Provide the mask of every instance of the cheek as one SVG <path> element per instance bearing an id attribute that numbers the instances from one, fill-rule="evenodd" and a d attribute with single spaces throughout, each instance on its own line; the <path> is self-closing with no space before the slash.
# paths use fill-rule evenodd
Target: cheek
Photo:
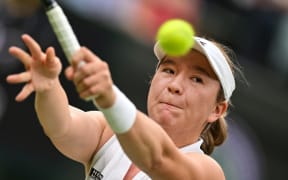
<path id="1" fill-rule="evenodd" d="M 151 91 L 151 87 L 148 94 L 147 103 L 147 109 L 149 115 L 151 111 L 152 98 Z"/>
<path id="2" fill-rule="evenodd" d="M 201 91 L 201 93 L 196 93 L 198 92 L 194 90 L 193 93 L 188 96 L 186 96 L 186 106 L 187 110 L 186 113 L 186 117 L 191 117 L 195 118 L 199 120 L 204 120 L 208 117 L 211 112 L 211 111 L 214 104 L 213 98 L 214 100 L 214 95 L 212 100 L 212 94 L 204 93 L 203 92 L 205 91 Z"/>
<path id="3" fill-rule="evenodd" d="M 199 105 L 204 106 L 207 108 L 205 109 L 209 109 L 215 105 L 217 101 L 217 98 L 220 87 L 218 81 L 216 84 L 216 82 L 214 83 L 210 83 L 210 86 L 208 86 L 198 91 L 199 93 L 197 97 L 198 97 L 198 101 Z"/>
<path id="4" fill-rule="evenodd" d="M 153 112 L 153 108 L 156 104 L 158 99 L 161 94 L 163 88 L 162 87 L 161 83 L 154 78 L 155 79 L 152 79 L 149 90 L 147 101 L 147 109 L 149 116 Z"/>
<path id="5" fill-rule="evenodd" d="M 147 110 L 149 115 L 151 112 L 152 107 L 153 105 L 153 101 L 155 101 L 155 92 L 156 94 L 153 81 L 152 79 L 150 86 L 148 94 L 147 103 Z"/>

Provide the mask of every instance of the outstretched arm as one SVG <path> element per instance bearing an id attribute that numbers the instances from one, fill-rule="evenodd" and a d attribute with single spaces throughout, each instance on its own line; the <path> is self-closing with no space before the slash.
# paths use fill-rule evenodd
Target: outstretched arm
<path id="1" fill-rule="evenodd" d="M 100 138 L 106 126 L 103 115 L 99 112 L 85 112 L 69 105 L 68 99 L 64 90 L 61 85 L 58 77 L 61 71 L 61 64 L 59 60 L 55 55 L 53 47 L 48 48 L 44 54 L 41 49 L 38 43 L 29 36 L 23 34 L 22 39 L 30 51 L 31 55 L 27 53 L 23 50 L 17 47 L 10 47 L 10 53 L 21 61 L 26 66 L 26 71 L 18 74 L 10 75 L 6 78 L 9 83 L 26 83 L 21 92 L 17 95 L 16 100 L 21 101 L 25 100 L 32 92 L 36 91 L 35 104 L 35 108 L 40 122 L 45 132 L 54 144 L 62 153 L 71 158 L 84 164 L 88 164 L 100 142 Z"/>
<path id="2" fill-rule="evenodd" d="M 212 179 L 219 180 L 224 180 L 225 178 L 223 171 L 216 161 L 207 155 L 196 153 L 189 153 L 185 154 L 180 151 L 161 127 L 143 113 L 139 112 L 137 114 L 135 123 L 128 132 L 121 134 L 117 134 L 118 139 L 127 155 L 139 168 L 145 172 L 154 180 L 194 179 L 197 180 L 208 180 Z"/>

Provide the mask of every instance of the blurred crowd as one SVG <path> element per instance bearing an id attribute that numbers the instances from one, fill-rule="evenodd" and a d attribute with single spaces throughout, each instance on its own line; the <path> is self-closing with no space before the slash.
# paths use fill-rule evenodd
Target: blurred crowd
<path id="1" fill-rule="evenodd" d="M 288 165 L 284 158 L 280 154 L 286 153 L 287 147 L 278 148 L 280 139 L 288 129 L 287 119 L 288 111 L 285 99 L 288 95 L 288 1 L 280 0 L 145 0 L 58 0 L 69 20 L 81 44 L 88 47 L 109 63 L 114 81 L 142 111 L 146 111 L 146 96 L 150 78 L 156 64 L 152 49 L 158 27 L 166 20 L 173 18 L 180 18 L 189 21 L 195 28 L 197 35 L 210 37 L 228 46 L 233 49 L 239 62 L 242 66 L 250 86 L 241 85 L 233 103 L 235 105 L 229 118 L 230 135 L 226 143 L 213 154 L 223 167 L 228 180 L 258 180 L 283 178 Z M 8 48 L 13 45 L 23 47 L 20 37 L 24 32 L 30 34 L 44 47 L 55 46 L 57 55 L 66 63 L 65 57 L 49 24 L 40 0 L 0 0 L 0 152 L 0 179 L 74 179 L 85 178 L 79 169 L 84 168 L 64 158 L 50 143 L 43 133 L 33 109 L 33 97 L 20 104 L 13 99 L 22 86 L 9 86 L 5 81 L 6 76 L 14 72 L 18 72 L 23 68 L 19 62 L 8 54 Z M 69 93 L 70 103 L 88 110 L 95 107 L 91 104 L 82 101 L 75 92 L 72 84 L 62 77 L 62 82 Z"/>

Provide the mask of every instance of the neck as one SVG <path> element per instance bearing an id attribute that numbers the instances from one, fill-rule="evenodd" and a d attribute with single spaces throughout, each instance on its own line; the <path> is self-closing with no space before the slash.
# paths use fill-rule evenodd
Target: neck
<path id="1" fill-rule="evenodd" d="M 178 148 L 180 148 L 187 145 L 192 144 L 198 141 L 199 137 L 200 137 L 200 133 L 194 133 L 197 131 L 188 130 L 184 131 L 186 130 L 175 131 L 175 128 L 167 129 L 163 128 Z"/>

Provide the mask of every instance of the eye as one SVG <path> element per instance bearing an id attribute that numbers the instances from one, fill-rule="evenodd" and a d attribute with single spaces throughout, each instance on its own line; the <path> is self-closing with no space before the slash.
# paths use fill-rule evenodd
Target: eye
<path id="1" fill-rule="evenodd" d="M 198 77 L 194 77 L 196 76 L 189 78 L 194 82 L 199 83 L 203 83 L 203 82 L 202 78 Z"/>
<path id="2" fill-rule="evenodd" d="M 170 68 L 163 68 L 162 71 L 163 72 L 170 74 L 174 74 L 174 70 L 173 70 Z"/>

